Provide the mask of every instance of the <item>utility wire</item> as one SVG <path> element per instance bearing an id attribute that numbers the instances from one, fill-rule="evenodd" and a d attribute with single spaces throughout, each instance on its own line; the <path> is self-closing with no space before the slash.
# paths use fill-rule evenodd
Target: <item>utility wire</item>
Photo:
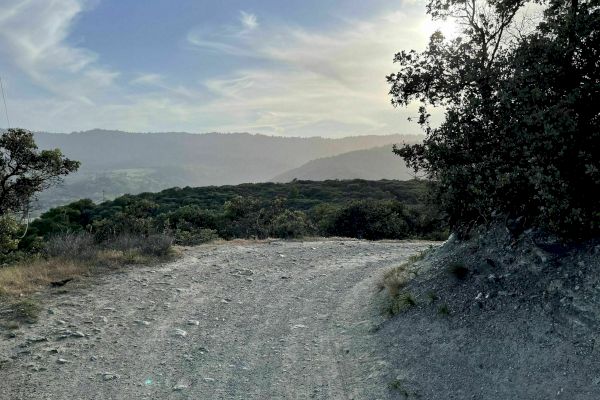
<path id="1" fill-rule="evenodd" d="M 10 129 L 11 128 L 10 123 L 7 106 L 6 100 L 5 93 L 2 81 L 2 79 L 0 76 L 0 87 L 4 104 L 5 111 L 7 122 L 8 129 Z"/>

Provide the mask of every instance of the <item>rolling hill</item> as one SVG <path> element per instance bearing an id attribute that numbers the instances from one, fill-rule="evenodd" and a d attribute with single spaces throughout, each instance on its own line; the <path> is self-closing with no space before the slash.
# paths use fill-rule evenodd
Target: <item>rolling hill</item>
<path id="1" fill-rule="evenodd" d="M 150 191 L 158 191 L 171 187 L 222 185 L 267 181 L 285 171 L 293 170 L 315 159 L 406 141 L 417 141 L 419 136 L 388 135 L 347 137 L 338 139 L 315 137 L 308 138 L 267 136 L 258 134 L 238 133 L 225 134 L 217 133 L 196 134 L 184 133 L 128 133 L 119 131 L 93 130 L 68 134 L 52 133 L 36 133 L 35 138 L 39 147 L 43 149 L 59 148 L 68 157 L 82 162 L 80 170 L 67 178 L 62 186 L 53 188 L 41 194 L 37 208 L 43 210 L 81 198 L 89 198 L 95 201 L 114 198 L 125 193 L 133 194 Z"/>
<path id="2" fill-rule="evenodd" d="M 407 180 L 413 177 L 412 171 L 406 167 L 402 159 L 393 153 L 390 145 L 370 149 L 353 151 L 339 155 L 312 160 L 305 164 L 276 176 L 270 180 L 277 182 L 288 182 L 295 179 L 302 180 L 313 180 L 317 181 L 337 179 L 360 179 L 371 180 L 388 179 Z"/>

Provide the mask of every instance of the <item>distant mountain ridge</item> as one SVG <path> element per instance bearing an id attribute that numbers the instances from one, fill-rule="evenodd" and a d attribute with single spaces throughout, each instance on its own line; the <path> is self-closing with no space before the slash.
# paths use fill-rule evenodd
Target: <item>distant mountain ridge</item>
<path id="1" fill-rule="evenodd" d="M 317 137 L 299 138 L 243 133 L 209 133 L 201 134 L 179 133 L 132 133 L 97 129 L 90 131 L 66 134 L 54 133 L 35 133 L 35 140 L 41 149 L 59 148 L 68 157 L 83 162 L 80 171 L 68 178 L 63 186 L 41 194 L 39 207 L 43 209 L 84 197 L 97 201 L 128 193 L 136 194 L 145 191 L 156 191 L 175 186 L 199 186 L 235 184 L 251 182 L 263 182 L 315 159 L 407 141 L 420 140 L 420 136 L 390 135 L 378 135 L 347 137 L 336 139 Z"/>
<path id="2" fill-rule="evenodd" d="M 343 180 L 352 179 L 377 180 L 384 179 L 409 180 L 413 178 L 412 172 L 405 164 L 401 158 L 392 152 L 392 145 L 363 150 L 358 150 L 334 156 L 312 160 L 301 166 L 276 176 L 270 180 L 274 182 L 289 182 L 295 179 L 302 180 L 312 180 L 319 181 L 337 179 Z"/>

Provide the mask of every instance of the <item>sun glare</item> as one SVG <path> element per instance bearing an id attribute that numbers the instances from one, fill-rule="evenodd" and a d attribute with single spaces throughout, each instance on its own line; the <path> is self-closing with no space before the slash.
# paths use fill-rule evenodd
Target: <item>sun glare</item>
<path id="1" fill-rule="evenodd" d="M 429 18 L 424 23 L 422 29 L 425 34 L 428 37 L 435 32 L 439 30 L 446 38 L 450 39 L 454 38 L 458 35 L 459 31 L 458 26 L 452 19 L 440 20 L 433 20 Z"/>

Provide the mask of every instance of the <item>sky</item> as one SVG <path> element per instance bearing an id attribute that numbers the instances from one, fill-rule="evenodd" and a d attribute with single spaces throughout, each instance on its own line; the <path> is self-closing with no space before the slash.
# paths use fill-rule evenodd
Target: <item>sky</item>
<path id="1" fill-rule="evenodd" d="M 424 49 L 430 34 L 437 28 L 452 29 L 442 23 L 433 23 L 425 13 L 425 2 L 421 0 L 226 0 L 0 0 L 0 74 L 4 86 L 11 125 L 36 131 L 69 132 L 98 128 L 140 132 L 245 132 L 287 136 L 314 136 L 335 137 L 369 134 L 420 134 L 419 126 L 406 120 L 416 114 L 416 105 L 407 109 L 393 109 L 385 77 L 396 70 L 392 57 L 398 50 Z M 6 115 L 0 110 L 0 127 L 7 127 Z"/>

